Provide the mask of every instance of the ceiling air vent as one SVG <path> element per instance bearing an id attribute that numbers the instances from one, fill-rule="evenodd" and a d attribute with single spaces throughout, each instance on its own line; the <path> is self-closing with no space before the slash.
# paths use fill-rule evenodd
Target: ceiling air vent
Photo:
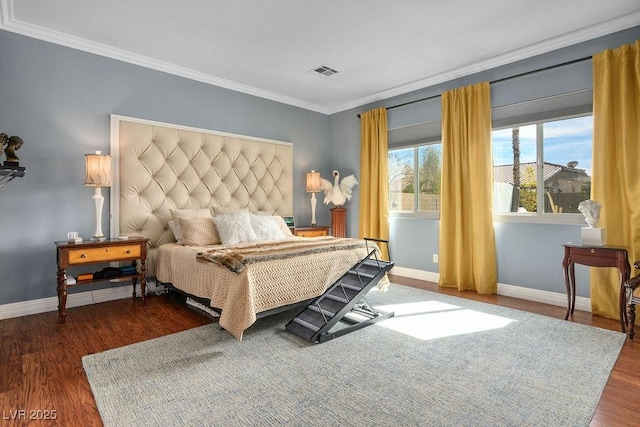
<path id="1" fill-rule="evenodd" d="M 311 73 L 317 75 L 321 77 L 329 77 L 339 72 L 325 65 L 321 65 L 317 67 L 315 67 L 309 71 Z"/>

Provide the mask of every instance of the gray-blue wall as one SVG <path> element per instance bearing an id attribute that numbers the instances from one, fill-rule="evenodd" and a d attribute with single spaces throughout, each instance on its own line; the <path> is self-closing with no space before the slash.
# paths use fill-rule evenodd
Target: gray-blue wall
<path id="1" fill-rule="evenodd" d="M 64 240 L 67 231 L 79 231 L 85 238 L 93 233 L 95 215 L 91 189 L 84 187 L 84 154 L 99 150 L 109 152 L 109 115 L 115 114 L 272 139 L 291 141 L 294 145 L 294 214 L 299 225 L 310 221 L 309 195 L 304 192 L 304 174 L 314 168 L 328 178 L 334 168 L 344 174 L 359 173 L 360 145 L 360 123 L 357 114 L 375 107 L 386 107 L 440 93 L 445 90 L 487 80 L 493 80 L 590 55 L 640 38 L 640 26 L 632 29 L 509 65 L 329 116 L 216 87 L 18 35 L 0 30 L 0 132 L 21 136 L 26 144 L 17 152 L 27 174 L 0 189 L 0 305 L 15 302 L 55 296 L 55 240 Z M 580 239 L 579 226 L 506 223 L 496 223 L 499 282 L 564 293 L 561 268 L 562 242 Z M 497 84 L 492 87 L 492 104 L 497 106 L 589 86 L 591 81 L 590 61 L 554 71 Z M 438 252 L 438 220 L 392 218 L 390 225 L 392 251 L 398 266 L 437 272 L 430 255 Z M 389 111 L 389 126 L 398 127 L 427 121 L 434 110 L 419 103 Z M 348 203 L 347 234 L 354 237 L 358 232 L 359 192 L 357 186 L 352 202 Z M 319 224 L 330 224 L 329 211 L 320 196 L 316 215 Z M 109 193 L 106 189 L 103 231 L 109 233 L 108 209 Z M 589 274 L 578 266 L 578 279 L 581 283 Z M 586 283 L 577 290 L 579 295 L 589 295 Z M 85 285 L 74 290 L 88 290 Z"/>
<path id="2" fill-rule="evenodd" d="M 55 241 L 66 239 L 67 231 L 79 231 L 84 238 L 92 236 L 95 225 L 95 208 L 92 200 L 93 188 L 84 187 L 84 154 L 100 150 L 107 154 L 110 150 L 110 113 L 245 135 L 293 142 L 294 152 L 294 214 L 301 225 L 310 221 L 309 195 L 304 192 L 305 173 L 311 169 L 326 170 L 331 167 L 327 150 L 330 120 L 326 115 L 197 82 L 0 30 L 0 132 L 22 137 L 25 143 L 17 153 L 27 176 L 16 179 L 0 189 L 0 305 L 15 302 L 55 296 L 56 282 Z M 105 204 L 103 215 L 103 233 L 109 236 L 109 190 L 104 188 Z M 329 212 L 318 205 L 317 218 L 319 224 L 329 224 Z M 88 286 L 77 286 L 69 291 L 89 290 Z"/>
<path id="3" fill-rule="evenodd" d="M 378 107 L 389 107 L 432 96 L 436 96 L 447 90 L 483 81 L 493 81 L 590 56 L 601 51 L 640 39 L 640 26 L 631 29 L 480 73 L 461 78 L 431 87 L 332 115 L 330 124 L 332 161 L 339 167 L 359 169 L 360 122 L 356 114 Z M 580 225 L 552 225 L 499 222 L 496 227 L 498 282 L 507 284 L 562 293 L 566 292 L 561 264 L 563 257 L 562 244 L 569 241 L 580 242 Z M 494 84 L 491 89 L 492 107 L 502 106 L 592 87 L 592 63 L 591 60 Z M 438 272 L 438 264 L 432 263 L 432 254 L 438 253 L 439 220 L 392 217 L 390 221 L 390 243 L 394 260 L 398 266 L 420 270 Z M 439 98 L 426 102 L 422 102 L 388 110 L 389 130 L 428 123 L 440 119 Z M 581 296 L 589 296 L 588 267 L 576 266 L 577 294 Z M 359 210 L 356 190 L 353 204 L 349 204 L 348 221 L 351 234 L 356 235 Z"/>

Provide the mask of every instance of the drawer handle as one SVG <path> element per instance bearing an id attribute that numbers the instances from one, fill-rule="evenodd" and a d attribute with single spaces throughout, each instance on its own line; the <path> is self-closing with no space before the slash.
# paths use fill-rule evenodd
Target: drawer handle
<path id="1" fill-rule="evenodd" d="M 84 253 L 80 255 L 80 258 L 86 258 L 86 256 Z"/>
<path id="2" fill-rule="evenodd" d="M 592 254 L 596 252 L 594 251 L 596 250 L 592 249 L 590 251 Z"/>
<path id="3" fill-rule="evenodd" d="M 129 254 L 131 253 L 131 250 L 127 250 L 126 253 Z"/>

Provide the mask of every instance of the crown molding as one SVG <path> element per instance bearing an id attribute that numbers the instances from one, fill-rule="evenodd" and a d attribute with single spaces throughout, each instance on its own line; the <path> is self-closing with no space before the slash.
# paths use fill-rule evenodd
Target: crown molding
<path id="1" fill-rule="evenodd" d="M 623 17 L 604 22 L 593 26 L 572 32 L 520 49 L 508 52 L 490 59 L 453 70 L 373 94 L 333 108 L 329 108 L 329 114 L 333 114 L 384 100 L 466 76 L 495 68 L 573 45 L 603 36 L 634 27 L 640 25 L 640 11 Z"/>
<path id="2" fill-rule="evenodd" d="M 0 29 L 78 50 L 159 71 L 250 95 L 313 111 L 328 115 L 328 108 L 308 102 L 217 77 L 167 62 L 158 60 L 117 48 L 27 23 L 14 18 L 12 6 L 14 0 L 0 0 Z"/>
<path id="3" fill-rule="evenodd" d="M 75 49 L 144 67 L 242 93 L 329 115 L 388 99 L 476 73 L 512 63 L 521 60 L 636 26 L 640 23 L 640 12 L 631 14 L 576 31 L 470 65 L 369 95 L 335 107 L 323 106 L 220 78 L 211 75 L 102 44 L 30 24 L 16 19 L 13 15 L 13 0 L 0 0 L 0 29 Z"/>

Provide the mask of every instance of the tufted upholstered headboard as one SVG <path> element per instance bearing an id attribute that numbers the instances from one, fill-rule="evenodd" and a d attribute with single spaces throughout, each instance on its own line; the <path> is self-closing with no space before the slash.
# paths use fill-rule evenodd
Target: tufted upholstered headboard
<path id="1" fill-rule="evenodd" d="M 114 184 L 111 190 L 111 237 L 136 234 L 149 238 L 149 250 L 147 268 L 148 274 L 154 277 L 156 250 L 162 244 L 176 241 L 167 225 L 171 218 L 170 209 L 187 209 L 231 206 L 245 208 L 251 211 L 267 211 L 284 216 L 293 214 L 292 181 L 293 145 L 289 143 L 236 135 L 111 115 L 111 152 L 114 171 Z"/>

